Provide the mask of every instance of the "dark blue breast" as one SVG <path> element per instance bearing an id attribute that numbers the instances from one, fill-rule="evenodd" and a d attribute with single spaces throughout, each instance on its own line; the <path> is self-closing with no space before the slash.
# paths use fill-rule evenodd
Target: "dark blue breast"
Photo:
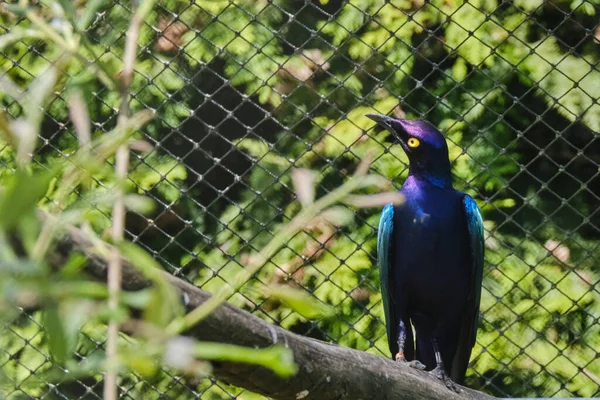
<path id="1" fill-rule="evenodd" d="M 463 194 L 452 189 L 439 188 L 427 182 L 409 178 L 400 191 L 407 197 L 405 203 L 395 209 L 394 221 L 395 241 L 392 278 L 398 291 L 408 294 L 410 304 L 418 304 L 419 311 L 430 315 L 451 312 L 448 308 L 462 308 L 467 298 L 470 272 L 469 265 L 470 260 L 468 233 L 462 204 Z"/>

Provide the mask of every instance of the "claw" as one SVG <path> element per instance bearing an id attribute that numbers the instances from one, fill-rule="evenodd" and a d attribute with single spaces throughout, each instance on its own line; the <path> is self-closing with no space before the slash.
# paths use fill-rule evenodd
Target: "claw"
<path id="1" fill-rule="evenodd" d="M 424 364 L 417 360 L 413 360 L 408 363 L 409 366 L 415 369 L 421 370 L 425 370 L 426 368 L 426 366 Z"/>
<path id="2" fill-rule="evenodd" d="M 456 393 L 460 393 L 461 391 L 460 387 L 448 377 L 446 373 L 443 368 L 444 367 L 439 366 L 430 372 L 430 373 L 440 380 L 443 381 L 447 388 L 456 392 Z"/>
<path id="3" fill-rule="evenodd" d="M 417 360 L 413 360 L 409 362 L 406 359 L 403 353 L 398 353 L 396 356 L 396 362 L 401 363 L 406 363 L 412 368 L 420 370 L 425 370 L 426 366 L 424 364 Z"/>

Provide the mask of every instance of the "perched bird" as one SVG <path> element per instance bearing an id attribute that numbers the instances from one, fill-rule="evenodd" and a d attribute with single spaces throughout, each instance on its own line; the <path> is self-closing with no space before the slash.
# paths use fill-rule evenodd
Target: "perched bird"
<path id="1" fill-rule="evenodd" d="M 401 120 L 382 115 L 366 115 L 388 131 L 399 141 L 409 160 L 409 174 L 400 191 L 405 196 L 405 202 L 399 206 L 387 205 L 383 209 L 378 232 L 378 260 L 389 347 L 394 359 L 400 362 L 408 362 L 413 367 L 430 370 L 451 389 L 460 391 L 455 383 L 462 383 L 475 341 L 478 323 L 484 252 L 483 222 L 477 205 L 471 197 L 453 189 L 447 143 L 441 133 L 424 121 Z M 412 328 L 416 335 L 416 347 Z"/>

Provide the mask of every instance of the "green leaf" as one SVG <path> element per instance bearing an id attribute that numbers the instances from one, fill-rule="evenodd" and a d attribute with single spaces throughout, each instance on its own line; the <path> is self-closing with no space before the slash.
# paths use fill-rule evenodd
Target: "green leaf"
<path id="1" fill-rule="evenodd" d="M 19 4 L 9 4 L 6 2 L 4 2 L 3 7 L 4 8 L 8 11 L 17 15 L 21 16 L 25 16 L 29 8 L 27 7 L 23 7 Z"/>
<path id="2" fill-rule="evenodd" d="M 8 184 L 3 196 L 0 199 L 0 228 L 7 230 L 14 228 L 24 215 L 32 211 L 45 194 L 52 178 L 57 175 L 58 169 L 53 169 L 33 174 L 31 174 L 20 168 L 11 178 L 11 182 Z"/>
<path id="3" fill-rule="evenodd" d="M 58 77 L 58 73 L 56 67 L 50 67 L 34 79 L 28 87 L 26 98 L 26 105 L 24 105 L 24 110 L 27 116 L 28 122 L 37 129 L 43 118 L 44 112 L 44 107 L 48 101 Z"/>
<path id="4" fill-rule="evenodd" d="M 66 333 L 62 322 L 57 304 L 53 304 L 46 308 L 44 315 L 44 327 L 47 333 L 50 352 L 54 359 L 61 364 L 65 362 L 69 356 L 67 342 Z"/>
<path id="5" fill-rule="evenodd" d="M 58 0 L 64 12 L 64 14 L 70 22 L 74 22 L 76 18 L 76 11 L 74 6 L 73 1 L 67 0 Z"/>
<path id="6" fill-rule="evenodd" d="M 142 215 L 146 215 L 152 212 L 156 207 L 155 201 L 148 197 L 133 194 L 129 194 L 125 196 L 124 201 L 126 208 Z"/>
<path id="7" fill-rule="evenodd" d="M 137 352 L 136 353 L 129 351 L 127 352 L 121 352 L 120 357 L 121 361 L 131 370 L 134 371 L 144 377 L 151 377 L 155 375 L 158 370 L 158 366 L 155 359 L 149 355 Z"/>
<path id="8" fill-rule="evenodd" d="M 63 329 L 63 339 L 65 344 L 66 354 L 69 359 L 75 351 L 78 343 L 79 333 L 84 324 L 89 320 L 94 308 L 94 303 L 90 301 L 75 298 L 60 304 L 60 313 Z"/>
<path id="9" fill-rule="evenodd" d="M 82 254 L 71 254 L 68 260 L 63 266 L 60 271 L 60 275 L 65 278 L 73 278 L 78 277 L 81 270 L 86 264 L 88 259 Z"/>
<path id="10" fill-rule="evenodd" d="M 195 356 L 202 359 L 218 361 L 226 361 L 259 365 L 271 370 L 282 377 L 287 377 L 292 376 L 297 372 L 298 368 L 294 361 L 292 351 L 282 345 L 277 345 L 263 349 L 256 349 L 226 344 L 211 342 L 198 342 L 192 350 Z"/>
<path id="11" fill-rule="evenodd" d="M 109 307 L 104 307 L 96 314 L 97 318 L 97 321 L 107 324 L 110 320 L 116 322 L 120 324 L 124 323 L 131 317 L 128 309 L 124 307 L 120 306 L 115 310 L 107 308 Z"/>
<path id="12" fill-rule="evenodd" d="M 297 289 L 286 286 L 269 286 L 267 290 L 270 297 L 277 299 L 290 308 L 306 318 L 311 319 L 321 319 L 333 316 L 336 312 L 328 305 L 323 303 L 313 296 L 300 289 Z"/>
<path id="13" fill-rule="evenodd" d="M 144 320 L 150 322 L 155 325 L 161 327 L 167 326 L 173 319 L 175 315 L 174 314 L 168 299 L 170 297 L 170 293 L 160 289 L 162 286 L 158 286 L 149 290 L 150 294 L 150 298 L 145 308 L 143 315 Z"/>
<path id="14" fill-rule="evenodd" d="M 122 303 L 130 307 L 138 309 L 143 309 L 147 307 L 152 298 L 152 289 L 145 289 L 137 291 L 123 291 L 120 295 Z"/>
<path id="15" fill-rule="evenodd" d="M 246 150 L 250 155 L 256 159 L 264 162 L 282 166 L 287 168 L 291 163 L 287 159 L 278 155 L 271 150 L 268 143 L 263 140 L 259 140 L 246 138 L 235 141 L 236 146 L 241 149 Z"/>
<path id="16" fill-rule="evenodd" d="M 82 31 L 88 28 L 88 27 L 92 21 L 99 9 L 103 7 L 107 2 L 107 0 L 90 0 L 87 5 L 82 15 L 78 20 L 76 26 L 78 30 Z"/>
<path id="17" fill-rule="evenodd" d="M 36 244 L 39 238 L 40 230 L 40 221 L 38 216 L 33 213 L 29 213 L 22 216 L 20 220 L 17 228 L 24 248 L 28 254 L 32 254 Z"/>
<path id="18" fill-rule="evenodd" d="M 465 78 L 467 74 L 467 67 L 465 59 L 461 57 L 459 57 L 454 64 L 452 68 L 452 75 L 455 80 L 459 82 L 462 82 Z"/>
<path id="19" fill-rule="evenodd" d="M 50 293 L 55 297 L 59 299 L 69 297 L 76 298 L 99 299 L 106 299 L 108 296 L 108 290 L 105 283 L 83 280 L 79 280 L 77 281 L 66 281 L 56 282 L 49 287 Z"/>
<path id="20" fill-rule="evenodd" d="M 153 286 L 150 290 L 150 299 L 144 311 L 144 318 L 149 321 L 159 326 L 165 326 L 175 318 L 183 315 L 184 311 L 183 304 L 177 291 L 168 281 L 165 274 L 163 274 L 161 265 L 152 257 L 146 252 L 138 246 L 132 243 L 122 242 L 117 246 L 125 257 L 147 278 L 153 282 Z"/>
<path id="21" fill-rule="evenodd" d="M 510 198 L 505 198 L 507 199 L 502 199 L 496 200 L 492 202 L 493 206 L 499 208 L 511 208 L 515 206 L 516 205 L 516 201 L 514 199 Z"/>

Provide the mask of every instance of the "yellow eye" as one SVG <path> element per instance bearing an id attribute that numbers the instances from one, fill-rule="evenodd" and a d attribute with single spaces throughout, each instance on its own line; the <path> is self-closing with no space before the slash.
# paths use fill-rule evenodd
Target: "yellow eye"
<path id="1" fill-rule="evenodd" d="M 409 147 L 414 148 L 418 147 L 420 145 L 420 141 L 416 138 L 412 137 L 408 139 L 407 143 Z"/>

